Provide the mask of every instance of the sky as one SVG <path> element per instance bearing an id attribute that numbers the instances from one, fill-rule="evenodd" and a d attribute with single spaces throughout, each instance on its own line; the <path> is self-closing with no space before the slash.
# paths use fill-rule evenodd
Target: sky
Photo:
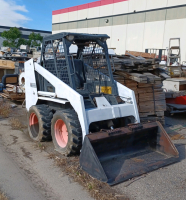
<path id="1" fill-rule="evenodd" d="M 22 27 L 32 29 L 51 31 L 52 31 L 52 11 L 69 7 L 83 4 L 95 1 L 93 0 L 0 0 L 0 26 L 5 26 Z"/>

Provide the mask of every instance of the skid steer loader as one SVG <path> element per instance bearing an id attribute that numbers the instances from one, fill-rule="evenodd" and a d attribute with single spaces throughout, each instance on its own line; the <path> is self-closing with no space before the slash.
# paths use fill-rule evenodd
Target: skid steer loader
<path id="1" fill-rule="evenodd" d="M 134 92 L 113 79 L 114 63 L 108 52 L 106 41 L 109 37 L 103 34 L 58 33 L 54 35 L 45 37 L 43 40 L 40 64 L 35 62 L 31 59 L 25 63 L 25 79 L 26 101 L 26 108 L 28 111 L 28 128 L 30 137 L 35 141 L 46 141 L 52 139 L 56 150 L 67 156 L 80 153 L 80 164 L 82 168 L 93 177 L 108 184 L 113 185 L 172 163 L 178 161 L 178 152 L 165 131 L 159 122 L 140 124 L 139 115 Z"/>

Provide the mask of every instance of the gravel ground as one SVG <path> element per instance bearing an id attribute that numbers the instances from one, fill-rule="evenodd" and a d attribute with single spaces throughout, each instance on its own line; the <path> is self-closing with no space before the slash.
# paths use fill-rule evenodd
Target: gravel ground
<path id="1" fill-rule="evenodd" d="M 131 199 L 140 200 L 176 200 L 174 199 L 185 200 L 186 198 L 186 161 L 185 157 L 186 153 L 186 139 L 174 140 L 172 141 L 176 146 L 179 152 L 179 162 L 160 169 L 141 176 L 125 182 L 114 187 L 128 195 Z M 170 136 L 179 135 L 186 137 L 186 115 L 182 114 L 180 115 L 178 114 L 170 117 L 166 117 L 166 121 L 165 128 L 167 132 Z"/>
<path id="2" fill-rule="evenodd" d="M 20 167 L 27 178 L 33 177 L 30 181 L 31 186 L 34 188 L 42 187 L 36 192 L 46 199 L 63 199 L 65 200 L 92 199 L 85 190 L 66 175 L 61 173 L 59 168 L 54 166 L 51 160 L 46 159 L 46 153 L 54 153 L 52 142 L 48 143 L 44 143 L 45 150 L 35 149 L 34 145 L 29 138 L 26 132 L 24 133 L 20 131 L 11 130 L 10 126 L 8 121 L 1 120 L 1 129 L 0 133 L 1 139 L 1 148 L 2 146 L 2 142 L 6 153 L 13 155 L 15 162 L 22 166 Z M 186 114 L 176 115 L 170 117 L 166 117 L 166 123 L 165 128 L 167 132 L 171 137 L 178 136 L 176 140 L 173 140 L 179 152 L 179 162 L 138 177 L 112 187 L 112 188 L 126 196 L 132 200 L 134 199 L 139 200 L 173 200 L 177 199 L 182 200 L 186 200 L 186 161 L 185 157 L 186 153 L 185 146 L 186 148 Z M 26 125 L 25 111 L 20 107 L 16 108 L 13 117 L 17 117 L 22 123 Z M 11 190 L 11 188 L 2 187 L 2 183 L 1 181 L 0 186 L 6 194 L 13 198 L 15 194 Z M 21 109 L 22 114 L 19 113 Z M 0 169 L 0 176 L 2 173 Z M 37 174 L 39 178 L 37 180 Z M 21 197 L 16 199 L 22 199 Z M 18 183 L 21 184 L 20 180 Z"/>
<path id="3" fill-rule="evenodd" d="M 81 186 L 73 181 L 68 175 L 64 174 L 60 168 L 55 165 L 54 161 L 48 158 L 49 154 L 41 148 L 36 143 L 32 142 L 28 135 L 27 131 L 24 131 L 24 127 L 19 127 L 18 130 L 13 130 L 10 124 L 10 118 L 4 119 L 0 117 L 0 190 L 4 192 L 7 196 L 9 200 L 87 200 L 92 199 L 87 191 Z M 12 112 L 10 117 L 15 119 L 19 119 L 22 123 L 22 124 L 26 124 L 26 118 L 24 110 L 20 107 L 15 109 L 13 113 Z"/>

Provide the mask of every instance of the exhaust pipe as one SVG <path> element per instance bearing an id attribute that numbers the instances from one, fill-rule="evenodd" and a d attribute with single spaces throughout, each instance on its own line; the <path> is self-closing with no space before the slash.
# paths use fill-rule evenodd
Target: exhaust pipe
<path id="1" fill-rule="evenodd" d="M 114 185 L 132 178 L 157 169 L 175 162 L 179 161 L 179 153 L 161 124 L 158 122 L 152 122 L 154 123 L 140 124 L 132 124 L 125 127 L 120 128 L 111 130 L 102 130 L 98 132 L 86 135 L 84 139 L 82 150 L 80 156 L 80 164 L 83 170 L 95 178 L 110 185 Z"/>

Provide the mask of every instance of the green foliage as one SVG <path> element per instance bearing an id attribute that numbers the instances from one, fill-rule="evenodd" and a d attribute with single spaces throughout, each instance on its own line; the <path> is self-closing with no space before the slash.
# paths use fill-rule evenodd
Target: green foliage
<path id="1" fill-rule="evenodd" d="M 3 46 L 13 47 L 18 48 L 21 44 L 25 44 L 28 42 L 25 39 L 21 38 L 21 32 L 18 28 L 14 27 L 11 27 L 9 31 L 5 31 L 1 33 L 1 37 L 4 37 L 2 38 L 7 39 L 3 41 Z"/>
<path id="2" fill-rule="evenodd" d="M 20 45 L 27 45 L 28 42 L 26 42 L 28 41 L 23 38 L 19 38 L 18 41 L 18 47 L 20 47 Z"/>
<path id="3" fill-rule="evenodd" d="M 14 27 L 11 27 L 9 31 L 5 31 L 1 33 L 1 38 L 2 36 L 5 40 L 3 42 L 3 46 L 9 47 L 13 47 L 18 48 L 21 46 L 19 45 L 28 45 L 33 47 L 34 46 L 40 46 L 41 42 L 42 42 L 43 38 L 39 33 L 37 34 L 33 32 L 29 35 L 29 40 L 25 40 L 24 38 L 21 38 L 22 33 L 21 32 L 18 28 Z"/>
<path id="4" fill-rule="evenodd" d="M 30 46 L 34 47 L 32 46 L 40 46 L 41 42 L 42 42 L 43 38 L 39 33 L 37 34 L 33 32 L 29 35 L 29 39 L 28 44 L 29 42 Z"/>

